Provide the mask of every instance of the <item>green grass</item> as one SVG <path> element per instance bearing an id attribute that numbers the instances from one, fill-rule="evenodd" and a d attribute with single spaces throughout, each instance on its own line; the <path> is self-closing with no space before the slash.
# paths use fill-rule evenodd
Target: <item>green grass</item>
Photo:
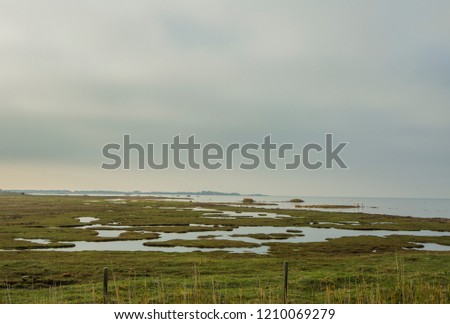
<path id="1" fill-rule="evenodd" d="M 252 255 L 232 255 L 221 252 L 176 254 L 172 253 L 122 252 L 77 252 L 73 253 L 25 252 L 7 252 L 10 261 L 1 264 L 3 282 L 0 286 L 0 302 L 8 303 L 102 303 L 102 269 L 106 266 L 112 271 L 109 300 L 113 303 L 207 303 L 214 302 L 237 303 L 280 303 L 282 299 L 282 259 Z M 289 259 L 289 302 L 296 303 L 449 303 L 449 284 L 448 255 L 416 252 L 402 255 L 392 254 L 380 255 L 338 256 L 298 258 L 294 256 Z"/>
<path id="2" fill-rule="evenodd" d="M 257 247 L 261 244 L 250 243 L 241 241 L 218 239 L 214 239 L 208 238 L 206 239 L 184 240 L 176 239 L 165 241 L 151 242 L 147 242 L 143 244 L 146 246 L 154 246 L 169 247 L 182 246 L 187 247 L 210 248 L 245 248 Z"/>
<path id="3" fill-rule="evenodd" d="M 261 233 L 256 233 L 252 234 L 234 234 L 230 236 L 235 237 L 248 237 L 256 239 L 265 240 L 274 240 L 287 239 L 293 237 L 305 236 L 302 234 L 298 234 L 278 233 L 273 233 L 269 234 Z"/>
<path id="4" fill-rule="evenodd" d="M 101 282 L 103 268 L 107 267 L 111 270 L 109 300 L 113 303 L 282 303 L 283 261 L 289 261 L 289 303 L 450 303 L 450 252 L 434 252 L 407 250 L 422 243 L 435 243 L 450 245 L 450 237 L 443 235 L 422 237 L 411 235 L 370 236 L 371 229 L 450 231 L 450 221 L 446 219 L 428 219 L 356 213 L 342 213 L 296 210 L 263 209 L 257 207 L 235 207 L 213 204 L 191 203 L 187 201 L 163 201 L 141 197 L 129 197 L 116 204 L 111 197 L 68 197 L 1 195 L 0 200 L 0 250 L 0 271 L 0 303 L 101 303 L 103 299 Z M 178 233 L 193 231 L 217 231 L 230 230 L 239 226 L 328 227 L 367 230 L 367 235 L 356 237 L 343 237 L 322 242 L 302 243 L 275 242 L 265 243 L 270 247 L 268 255 L 259 255 L 250 253 L 234 254 L 223 252 L 166 253 L 158 252 L 88 252 L 32 251 L 42 244 L 14 240 L 20 238 L 51 240 L 48 247 L 69 246 L 71 241 L 146 240 L 150 242 L 158 236 L 157 232 Z M 81 229 L 75 227 L 81 225 L 76 217 L 99 217 L 97 224 L 107 225 L 113 222 L 133 227 L 132 231 L 122 234 L 117 238 L 99 238 L 94 228 Z M 224 211 L 288 214 L 292 217 L 278 218 L 256 218 L 218 219 L 206 218 L 202 211 L 187 209 L 194 207 L 212 208 Z M 158 243 L 166 246 L 227 247 L 249 246 L 247 242 L 221 239 L 210 235 L 197 240 L 172 240 Z M 248 237 L 266 239 L 281 239 L 303 234 L 294 230 L 287 234 L 253 234 Z M 213 225 L 208 227 L 188 224 Z M 352 226 L 348 221 L 360 223 Z"/>

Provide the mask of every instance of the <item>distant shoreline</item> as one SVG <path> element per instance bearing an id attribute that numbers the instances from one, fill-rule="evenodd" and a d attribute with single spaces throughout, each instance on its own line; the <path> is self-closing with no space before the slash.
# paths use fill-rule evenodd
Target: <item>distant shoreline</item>
<path id="1" fill-rule="evenodd" d="M 208 196 L 212 195 L 219 196 L 267 196 L 262 194 L 243 194 L 235 192 L 228 193 L 224 192 L 210 191 L 188 192 L 177 192 L 155 191 L 119 191 L 97 190 L 31 190 L 19 190 L 16 189 L 12 190 L 8 190 L 0 191 L 0 193 L 9 194 L 7 193 L 16 194 L 21 194 L 54 195 L 179 195 L 188 196 L 186 195 L 195 196 Z"/>

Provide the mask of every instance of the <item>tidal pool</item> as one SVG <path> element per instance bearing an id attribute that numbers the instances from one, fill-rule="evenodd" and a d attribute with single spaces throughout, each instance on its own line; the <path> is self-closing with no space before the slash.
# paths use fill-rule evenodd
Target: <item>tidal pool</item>
<path id="1" fill-rule="evenodd" d="M 441 232 L 424 230 L 420 231 L 397 231 L 379 230 L 369 231 L 326 228 L 295 227 L 251 226 L 242 226 L 229 231 L 213 230 L 209 231 L 178 233 L 171 233 L 153 232 L 159 234 L 161 237 L 151 240 L 135 240 L 100 242 L 87 242 L 83 241 L 61 242 L 74 244 L 74 247 L 65 248 L 45 249 L 45 251 L 53 250 L 58 251 L 153 251 L 165 252 L 222 251 L 236 253 L 244 253 L 248 252 L 260 254 L 264 254 L 268 253 L 269 247 L 264 245 L 258 247 L 248 248 L 203 248 L 178 246 L 172 247 L 144 246 L 143 244 L 147 242 L 162 242 L 170 240 L 195 240 L 202 236 L 213 235 L 215 239 L 241 241 L 251 243 L 262 244 L 272 242 L 299 243 L 314 242 L 324 242 L 328 239 L 345 237 L 366 236 L 386 237 L 392 235 L 433 236 L 449 236 L 450 232 Z M 260 239 L 243 236 L 235 236 L 233 235 L 292 233 L 294 231 L 299 231 L 305 236 L 291 236 L 285 239 Z M 445 251 L 450 250 L 450 247 L 442 245 L 429 243 L 420 243 L 425 247 L 416 250 Z M 121 230 L 99 230 L 99 236 L 106 237 L 115 237 L 127 231 Z"/>
<path id="2" fill-rule="evenodd" d="M 443 245 L 434 243 L 414 243 L 417 244 L 423 245 L 423 247 L 414 248 L 410 248 L 411 250 L 415 250 L 422 251 L 420 250 L 431 251 L 450 251 L 450 246 Z"/>
<path id="3" fill-rule="evenodd" d="M 99 218 L 93 217 L 77 217 L 79 218 L 75 218 L 77 219 L 82 223 L 91 223 L 95 221 L 99 220 Z"/>
<path id="4" fill-rule="evenodd" d="M 50 244 L 51 242 L 50 240 L 42 239 L 29 239 L 19 238 L 14 239 L 17 241 L 23 241 L 39 244 Z"/>

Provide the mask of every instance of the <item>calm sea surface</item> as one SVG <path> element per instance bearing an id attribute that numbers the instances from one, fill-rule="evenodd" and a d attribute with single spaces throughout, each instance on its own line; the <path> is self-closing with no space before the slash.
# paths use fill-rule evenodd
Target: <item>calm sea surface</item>
<path id="1" fill-rule="evenodd" d="M 300 197 L 305 201 L 302 205 L 358 205 L 363 207 L 351 209 L 344 209 L 341 211 L 350 212 L 359 212 L 377 214 L 383 214 L 403 216 L 410 216 L 428 218 L 438 217 L 443 218 L 450 218 L 450 199 L 427 199 L 393 198 L 362 198 L 344 197 L 340 198 L 336 197 Z M 206 202 L 239 202 L 245 197 L 253 198 L 257 202 L 275 203 L 278 206 L 265 206 L 268 208 L 286 208 L 291 209 L 295 208 L 296 203 L 289 203 L 288 200 L 298 197 L 280 196 L 191 196 L 190 198 L 195 201 Z M 335 211 L 335 209 L 331 210 L 327 209 L 329 211 Z"/>

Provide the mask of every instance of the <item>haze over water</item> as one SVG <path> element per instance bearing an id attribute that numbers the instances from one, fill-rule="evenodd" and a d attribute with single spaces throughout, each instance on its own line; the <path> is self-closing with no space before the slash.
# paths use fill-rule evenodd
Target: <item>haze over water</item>
<path id="1" fill-rule="evenodd" d="M 402 216 L 408 216 L 430 218 L 438 217 L 441 218 L 450 218 L 450 199 L 409 198 L 368 198 L 346 197 L 300 197 L 306 201 L 302 205 L 358 205 L 362 206 L 361 208 L 347 209 L 341 209 L 345 212 L 360 212 L 376 214 L 382 214 Z M 299 203 L 289 203 L 288 200 L 298 197 L 282 196 L 247 196 L 254 199 L 258 202 L 275 202 L 278 206 L 261 206 L 269 208 L 294 208 Z M 193 196 L 192 199 L 196 201 L 209 202 L 238 202 L 242 200 L 244 196 Z M 337 209 L 326 209 L 328 211 L 334 211 Z"/>

